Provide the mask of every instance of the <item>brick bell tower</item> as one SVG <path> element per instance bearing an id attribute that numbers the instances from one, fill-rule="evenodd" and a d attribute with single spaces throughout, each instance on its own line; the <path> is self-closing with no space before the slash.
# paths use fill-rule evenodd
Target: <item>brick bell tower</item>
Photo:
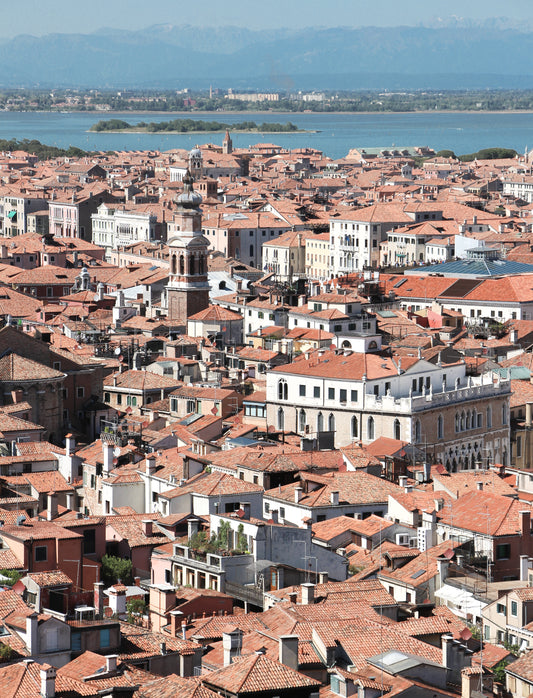
<path id="1" fill-rule="evenodd" d="M 207 256 L 209 241 L 202 235 L 202 213 L 200 207 L 203 198 L 193 188 L 193 179 L 189 169 L 183 179 L 184 191 L 175 198 L 176 209 L 172 220 L 169 224 L 168 244 L 170 267 L 169 282 L 167 290 L 168 318 L 185 327 L 188 317 L 206 308 L 209 304 L 209 286 L 207 272 Z"/>

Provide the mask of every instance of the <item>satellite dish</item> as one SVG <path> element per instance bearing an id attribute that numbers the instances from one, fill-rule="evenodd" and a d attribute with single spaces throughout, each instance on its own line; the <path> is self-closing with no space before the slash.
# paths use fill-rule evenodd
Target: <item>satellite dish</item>
<path id="1" fill-rule="evenodd" d="M 120 347 L 116 347 L 114 350 L 114 354 L 117 356 L 121 354 L 121 349 Z"/>
<path id="2" fill-rule="evenodd" d="M 113 451 L 114 458 L 115 457 L 119 457 L 121 452 L 121 449 L 118 447 L 116 447 Z"/>

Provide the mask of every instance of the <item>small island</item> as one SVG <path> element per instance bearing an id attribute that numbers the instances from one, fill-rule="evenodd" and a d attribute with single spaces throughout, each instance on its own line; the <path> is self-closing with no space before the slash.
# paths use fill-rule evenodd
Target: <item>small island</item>
<path id="1" fill-rule="evenodd" d="M 119 132 L 142 133 L 178 133 L 201 132 L 205 133 L 230 131 L 235 132 L 276 133 L 289 133 L 310 132 L 299 129 L 293 122 L 279 123 L 264 122 L 259 124 L 253 121 L 247 121 L 231 124 L 215 121 L 198 120 L 186 118 L 160 122 L 146 122 L 142 121 L 135 124 L 131 124 L 121 119 L 102 120 L 91 126 L 90 131 L 100 133 L 104 132 L 113 133 Z"/>

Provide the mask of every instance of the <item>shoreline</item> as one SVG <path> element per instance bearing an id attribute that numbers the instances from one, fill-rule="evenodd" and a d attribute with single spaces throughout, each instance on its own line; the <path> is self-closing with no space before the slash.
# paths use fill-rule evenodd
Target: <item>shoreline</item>
<path id="1" fill-rule="evenodd" d="M 421 109 L 419 110 L 396 110 L 374 111 L 349 111 L 339 110 L 317 111 L 274 111 L 270 110 L 262 111 L 174 111 L 118 110 L 101 111 L 75 110 L 66 111 L 52 110 L 6 110 L 0 113 L 34 113 L 61 114 L 65 115 L 72 114 L 111 115 L 124 114 L 149 115 L 182 115 L 201 120 L 202 115 L 208 114 L 241 115 L 269 115 L 294 116 L 325 115 L 331 114 L 352 116 L 357 115 L 416 114 L 521 114 L 533 114 L 533 109 L 486 110 L 482 109 Z"/>
<path id="2" fill-rule="evenodd" d="M 226 133 L 226 129 L 211 131 L 172 131 L 162 130 L 156 131 L 128 129 L 106 130 L 97 131 L 89 129 L 84 133 L 99 134 L 122 134 L 120 133 L 147 135 L 191 135 L 195 134 L 202 135 Z M 320 133 L 319 130 L 298 130 L 292 131 L 259 131 L 237 130 L 231 130 L 231 133 L 236 134 L 269 135 L 280 135 L 311 134 Z"/>

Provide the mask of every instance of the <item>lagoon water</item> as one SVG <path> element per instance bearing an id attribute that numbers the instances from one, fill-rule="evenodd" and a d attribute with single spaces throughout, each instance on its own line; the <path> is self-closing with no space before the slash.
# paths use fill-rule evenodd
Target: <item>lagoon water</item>
<path id="1" fill-rule="evenodd" d="M 100 119 L 119 118 L 134 124 L 140 121 L 165 121 L 177 118 L 193 118 L 201 120 L 215 120 L 231 124 L 246 120 L 261 122 L 292 122 L 302 129 L 317 131 L 317 133 L 290 133 L 278 134 L 238 133 L 232 134 L 234 147 L 243 147 L 260 142 L 272 142 L 288 148 L 313 147 L 333 158 L 344 157 L 351 148 L 382 147 L 430 146 L 437 151 L 445 148 L 461 154 L 495 146 L 513 148 L 520 152 L 533 147 L 533 113 L 449 113 L 445 112 L 356 114 L 338 113 L 267 113 L 231 113 L 219 112 L 147 114 L 115 113 L 0 112 L 0 139 L 36 139 L 46 144 L 66 148 L 71 145 L 87 150 L 166 150 L 174 148 L 191 148 L 196 144 L 212 143 L 222 144 L 223 133 L 149 134 L 88 132 L 89 128 Z"/>

